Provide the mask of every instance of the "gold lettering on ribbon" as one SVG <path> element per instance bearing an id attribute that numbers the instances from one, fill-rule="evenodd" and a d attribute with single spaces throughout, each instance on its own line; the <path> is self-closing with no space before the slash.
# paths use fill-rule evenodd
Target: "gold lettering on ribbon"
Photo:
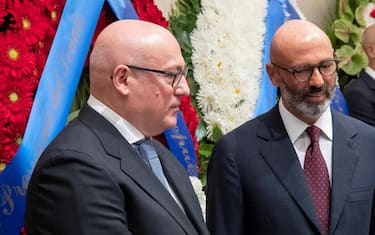
<path id="1" fill-rule="evenodd" d="M 26 195 L 28 182 L 30 177 L 29 175 L 24 175 L 20 184 L 21 185 L 14 185 L 2 184 L 0 187 L 1 204 L 0 205 L 2 214 L 6 216 L 10 215 L 14 212 L 15 208 L 15 204 L 14 202 L 17 197 L 25 197 Z"/>
<path id="2" fill-rule="evenodd" d="M 74 27 L 71 28 L 71 35 L 67 44 L 67 49 L 63 51 L 58 59 L 57 63 L 59 63 L 61 67 L 61 70 L 56 70 L 52 77 L 47 79 L 54 79 L 53 87 L 49 88 L 54 91 L 53 95 L 50 97 L 51 105 L 51 109 L 47 109 L 43 111 L 43 115 L 40 116 L 43 118 L 43 126 L 41 131 L 41 135 L 38 141 L 35 145 L 34 158 L 35 162 L 37 160 L 49 141 L 49 140 L 55 136 L 51 136 L 51 132 L 56 131 L 56 126 L 53 124 L 56 117 L 55 111 L 61 108 L 61 103 L 65 100 L 61 99 L 64 85 L 67 79 L 76 79 L 69 77 L 71 73 L 73 60 L 76 57 L 78 44 L 81 40 L 82 35 L 82 30 L 84 26 L 84 20 L 81 15 L 75 13 L 72 17 Z"/>
<path id="3" fill-rule="evenodd" d="M 187 166 L 187 173 L 188 171 L 189 175 L 193 175 L 196 171 L 195 166 L 191 163 L 191 159 L 188 148 L 186 146 L 186 141 L 187 137 L 185 135 L 181 134 L 178 127 L 175 127 L 173 133 L 171 134 L 171 138 L 178 141 L 178 145 L 184 157 L 184 160 Z"/>
<path id="4" fill-rule="evenodd" d="M 1 184 L 1 192 L 0 190 L 2 202 L 1 203 L 2 213 L 5 215 L 9 215 L 13 213 L 14 209 L 14 202 L 12 198 L 12 191 L 11 186 L 3 184 L 2 186 Z"/>

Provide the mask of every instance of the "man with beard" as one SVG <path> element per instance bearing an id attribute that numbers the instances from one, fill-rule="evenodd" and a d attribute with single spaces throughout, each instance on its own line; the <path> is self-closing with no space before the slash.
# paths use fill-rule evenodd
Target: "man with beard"
<path id="1" fill-rule="evenodd" d="M 301 234 L 306 235 L 373 234 L 374 219 L 375 149 L 375 131 L 364 123 L 330 109 L 330 102 L 334 93 L 336 82 L 337 61 L 334 56 L 334 51 L 329 39 L 323 31 L 311 23 L 300 20 L 291 20 L 282 25 L 275 34 L 271 44 L 270 57 L 271 63 L 267 64 L 267 71 L 272 83 L 280 89 L 280 99 L 277 105 L 265 114 L 244 124 L 222 137 L 215 145 L 208 168 L 207 199 L 207 224 L 212 235 L 240 235 L 244 234 L 269 235 Z"/>

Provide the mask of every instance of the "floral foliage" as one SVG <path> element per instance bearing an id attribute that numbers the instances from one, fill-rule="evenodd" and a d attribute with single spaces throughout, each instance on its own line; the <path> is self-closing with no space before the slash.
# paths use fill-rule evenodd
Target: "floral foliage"
<path id="1" fill-rule="evenodd" d="M 363 30 L 372 22 L 375 22 L 373 17 L 371 15 L 375 8 L 374 3 L 371 3 L 371 0 L 358 0 L 354 1 L 350 0 L 336 0 L 336 17 L 326 30 L 326 31 L 330 38 L 334 47 L 336 56 L 339 61 L 339 83 L 341 87 L 345 87 L 351 80 L 355 78 L 360 71 L 367 66 L 368 61 L 361 45 L 361 39 Z"/>
<path id="2" fill-rule="evenodd" d="M 0 118 L 0 172 L 12 159 L 22 141 L 23 136 L 41 74 L 43 68 L 60 18 L 65 1 L 63 0 L 2 0 L 0 3 L 0 41 L 2 41 L 0 46 L 0 110 L 2 114 Z"/>
<path id="3" fill-rule="evenodd" d="M 263 42 L 265 30 L 264 19 L 266 15 L 267 1 L 259 1 L 255 4 L 251 1 L 235 0 L 230 2 L 218 0 L 177 0 L 170 16 L 170 27 L 182 46 L 185 59 L 194 70 L 190 76 L 192 87 L 192 99 L 198 111 L 200 120 L 197 130 L 197 136 L 199 143 L 199 160 L 201 169 L 200 176 L 203 184 L 205 184 L 206 170 L 214 143 L 220 138 L 222 134 L 226 134 L 252 117 L 259 92 L 262 64 Z"/>

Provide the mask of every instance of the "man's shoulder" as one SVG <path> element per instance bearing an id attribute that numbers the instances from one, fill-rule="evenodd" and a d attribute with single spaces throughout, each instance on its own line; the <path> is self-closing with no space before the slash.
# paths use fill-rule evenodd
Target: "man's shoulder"
<path id="1" fill-rule="evenodd" d="M 71 155 L 68 153 L 87 153 L 94 149 L 92 148 L 101 144 L 99 140 L 90 128 L 89 128 L 77 119 L 70 123 L 50 142 L 46 148 L 43 153 L 43 158 L 48 158 L 51 156 L 65 156 L 66 154 Z"/>
<path id="2" fill-rule="evenodd" d="M 250 119 L 232 130 L 223 136 L 225 138 L 243 138 L 245 135 L 247 139 L 250 138 L 255 137 L 259 132 L 263 132 L 267 131 L 268 128 L 272 128 L 272 126 L 279 126 L 281 122 L 281 118 L 277 105 L 268 111 L 252 119 Z"/>
<path id="3" fill-rule="evenodd" d="M 353 79 L 347 84 L 343 90 L 344 95 L 352 92 L 359 91 L 363 92 L 363 89 L 368 89 L 368 87 L 367 83 L 372 81 L 373 80 L 366 72 L 362 71 L 357 78 Z"/>
<path id="4" fill-rule="evenodd" d="M 366 134 L 367 133 L 370 135 L 374 135 L 375 137 L 375 128 L 364 122 L 358 119 L 334 110 L 332 112 L 334 121 L 334 125 L 338 126 L 339 124 L 342 128 L 347 129 L 352 129 L 353 131 Z"/>

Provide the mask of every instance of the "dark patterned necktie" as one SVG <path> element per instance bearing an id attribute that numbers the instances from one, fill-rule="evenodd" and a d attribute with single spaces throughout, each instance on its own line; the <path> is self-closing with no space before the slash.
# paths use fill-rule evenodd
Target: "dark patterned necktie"
<path id="1" fill-rule="evenodd" d="M 148 139 L 139 141 L 135 144 L 138 148 L 138 150 L 142 158 L 151 169 L 155 175 L 156 175 L 159 180 L 165 187 L 168 191 L 168 185 L 167 180 L 163 172 L 163 170 L 158 156 L 157 153 L 151 143 L 151 140 Z"/>
<path id="2" fill-rule="evenodd" d="M 319 139 L 321 131 L 318 127 L 314 126 L 309 126 L 306 130 L 311 139 L 311 143 L 307 149 L 305 157 L 304 166 L 304 173 L 306 177 L 308 185 L 309 186 L 313 201 L 321 226 L 321 230 L 324 235 L 328 233 L 329 220 L 330 202 L 330 185 L 328 172 L 326 164 L 319 147 Z"/>

